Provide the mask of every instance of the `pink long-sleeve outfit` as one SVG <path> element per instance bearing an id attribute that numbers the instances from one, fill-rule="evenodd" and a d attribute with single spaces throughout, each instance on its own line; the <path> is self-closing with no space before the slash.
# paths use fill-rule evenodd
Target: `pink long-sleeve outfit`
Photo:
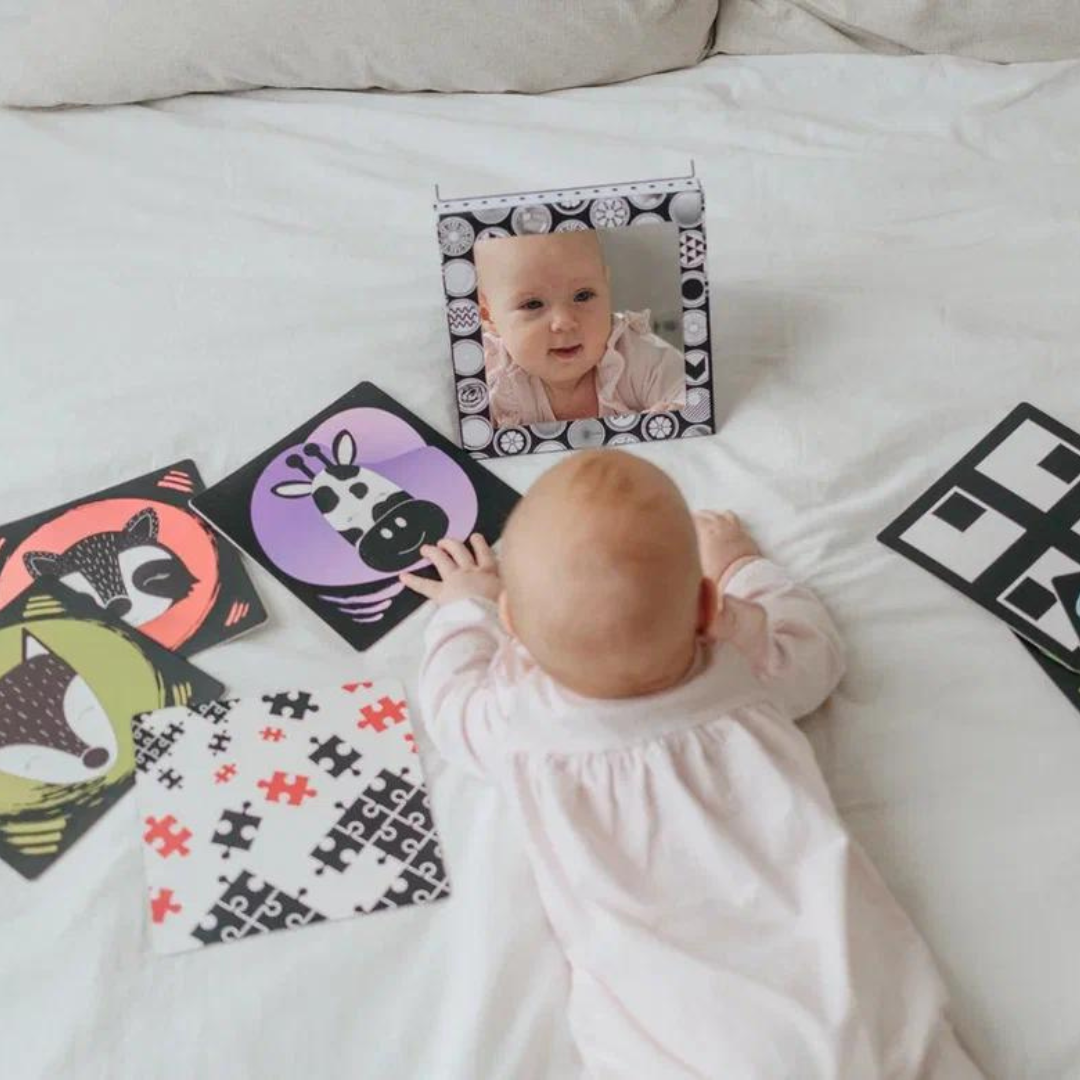
<path id="1" fill-rule="evenodd" d="M 839 637 L 821 602 L 768 560 L 756 560 L 737 571 L 726 590 L 736 599 L 738 645 L 702 647 L 691 671 L 679 685 L 648 697 L 617 700 L 586 699 L 554 683 L 500 628 L 493 605 L 464 600 L 440 609 L 429 624 L 420 702 L 429 734 L 443 755 L 498 783 L 518 819 L 544 905 L 571 968 L 570 1023 L 588 1075 L 605 1080 L 878 1080 L 967 1080 L 980 1076 L 954 1037 L 946 1017 L 944 991 L 925 943 L 842 826 L 808 742 L 792 721 L 822 704 L 844 672 Z"/>

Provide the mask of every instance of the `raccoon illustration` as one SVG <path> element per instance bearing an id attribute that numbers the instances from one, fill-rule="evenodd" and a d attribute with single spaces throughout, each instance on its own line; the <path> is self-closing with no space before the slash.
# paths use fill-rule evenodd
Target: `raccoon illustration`
<path id="1" fill-rule="evenodd" d="M 149 622 L 189 595 L 197 580 L 178 556 L 157 540 L 160 523 L 156 511 L 148 507 L 133 515 L 120 530 L 93 533 L 77 541 L 62 552 L 32 551 L 23 556 L 25 567 L 33 578 L 54 577 L 67 586 L 90 597 L 101 607 L 132 625 L 139 626 Z"/>
<path id="2" fill-rule="evenodd" d="M 51 783 L 70 783 L 93 779 L 105 773 L 115 763 L 118 749 L 115 734 L 105 709 L 83 677 L 25 628 L 22 632 L 22 661 L 0 677 L 0 771 L 27 779 Z"/>

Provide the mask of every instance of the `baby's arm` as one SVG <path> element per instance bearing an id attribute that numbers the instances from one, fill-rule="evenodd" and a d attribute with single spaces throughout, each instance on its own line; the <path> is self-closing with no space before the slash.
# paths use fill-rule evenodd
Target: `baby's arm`
<path id="1" fill-rule="evenodd" d="M 752 668 L 792 720 L 813 711 L 823 703 L 844 674 L 843 648 L 838 631 L 820 599 L 775 564 L 763 558 L 734 515 L 698 514 L 696 519 L 705 573 L 718 581 L 721 593 L 714 630 L 716 638 L 732 643 L 750 660 Z"/>
<path id="2" fill-rule="evenodd" d="M 500 743 L 503 712 L 499 707 L 489 674 L 491 663 L 504 637 L 493 606 L 500 587 L 494 558 L 484 540 L 473 536 L 474 555 L 459 541 L 443 541 L 439 546 L 421 549 L 440 573 L 441 581 L 402 574 L 402 580 L 410 587 L 435 601 L 439 606 L 425 633 L 425 653 L 420 672 L 420 705 L 427 732 L 443 757 L 465 766 L 478 775 L 488 775 Z"/>

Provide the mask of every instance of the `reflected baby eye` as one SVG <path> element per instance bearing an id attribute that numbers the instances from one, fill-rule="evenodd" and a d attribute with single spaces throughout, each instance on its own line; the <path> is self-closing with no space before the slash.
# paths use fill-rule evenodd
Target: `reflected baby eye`
<path id="1" fill-rule="evenodd" d="M 575 293 L 574 298 L 575 302 L 586 302 L 596 297 L 596 292 L 591 289 L 582 289 Z"/>
<path id="2" fill-rule="evenodd" d="M 543 303 L 541 300 L 533 298 L 525 301 L 519 306 L 521 310 L 533 311 L 541 309 L 543 307 Z"/>

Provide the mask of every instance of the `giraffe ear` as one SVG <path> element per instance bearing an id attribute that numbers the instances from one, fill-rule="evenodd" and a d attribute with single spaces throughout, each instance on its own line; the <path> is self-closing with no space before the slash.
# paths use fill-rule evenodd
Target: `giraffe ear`
<path id="1" fill-rule="evenodd" d="M 338 465 L 351 466 L 355 463 L 356 453 L 356 444 L 350 432 L 343 429 L 336 437 L 333 444 L 333 449 L 335 460 Z"/>
<path id="2" fill-rule="evenodd" d="M 28 661 L 36 657 L 49 655 L 49 649 L 28 631 L 23 629 L 23 662 Z"/>
<path id="3" fill-rule="evenodd" d="M 58 554 L 40 551 L 24 553 L 23 559 L 26 570 L 35 579 L 47 576 L 61 576 L 62 571 L 61 558 Z"/>
<path id="4" fill-rule="evenodd" d="M 143 543 L 155 540 L 158 534 L 159 526 L 159 519 L 157 513 L 150 507 L 138 512 L 125 524 L 123 531 L 127 537 L 136 542 Z"/>
<path id="5" fill-rule="evenodd" d="M 303 481 L 284 481 L 272 486 L 272 493 L 283 498 L 302 498 L 312 495 L 313 486 L 310 480 Z"/>

